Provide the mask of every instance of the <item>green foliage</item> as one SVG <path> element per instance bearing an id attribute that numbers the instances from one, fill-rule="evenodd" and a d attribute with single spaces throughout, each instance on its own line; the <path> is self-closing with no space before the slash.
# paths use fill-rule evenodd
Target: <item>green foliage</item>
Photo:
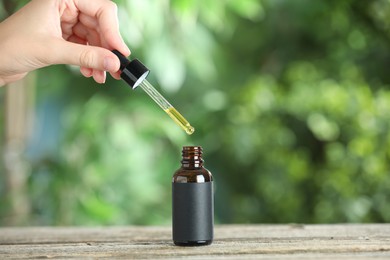
<path id="1" fill-rule="evenodd" d="M 181 146 L 194 144 L 203 146 L 206 166 L 214 175 L 216 187 L 216 220 L 221 223 L 301 222 L 312 223 L 353 222 L 390 222 L 389 190 L 390 124 L 390 75 L 387 70 L 390 50 L 390 7 L 387 0 L 363 1 L 309 1 L 236 0 L 214 1 L 174 0 L 170 1 L 118 0 L 121 31 L 134 56 L 141 59 L 151 70 L 150 80 L 161 92 L 197 129 L 193 136 L 186 136 L 142 90 L 129 90 L 123 82 L 110 79 L 105 86 L 98 86 L 89 79 L 84 79 L 71 68 L 57 66 L 39 71 L 37 109 L 38 120 L 48 132 L 57 133 L 57 138 L 35 137 L 40 145 L 31 146 L 30 160 L 32 169 L 29 184 L 33 214 L 30 219 L 31 224 L 82 225 L 107 224 L 170 224 L 170 183 L 173 172 L 179 167 Z M 50 142 L 55 143 L 45 150 L 41 147 Z M 46 115 L 48 121 L 44 124 L 39 119 Z"/>
<path id="2" fill-rule="evenodd" d="M 171 173 L 174 169 L 170 162 L 175 162 L 178 167 L 174 154 L 175 148 L 182 143 L 186 136 L 177 129 L 170 130 L 169 120 L 152 120 L 160 117 L 163 112 L 146 105 L 148 100 L 135 100 L 130 103 L 118 105 L 115 100 L 99 95 L 94 95 L 85 104 L 80 112 L 80 105 L 70 105 L 64 115 L 62 123 L 66 137 L 60 149 L 59 159 L 50 166 L 59 176 L 45 176 L 51 183 L 47 186 L 49 190 L 44 192 L 54 193 L 61 205 L 56 211 L 56 223 L 90 224 L 167 223 L 167 209 L 162 206 L 170 202 L 169 192 Z M 42 186 L 36 178 L 32 178 L 32 185 L 38 187 Z M 44 210 L 48 205 L 44 203 L 40 210 Z M 36 171 L 42 173 L 42 166 Z M 165 138 L 160 138 L 163 133 Z"/>

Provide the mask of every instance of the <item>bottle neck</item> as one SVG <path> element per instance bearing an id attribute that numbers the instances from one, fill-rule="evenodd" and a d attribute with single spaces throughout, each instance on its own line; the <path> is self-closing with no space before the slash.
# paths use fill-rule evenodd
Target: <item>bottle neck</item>
<path id="1" fill-rule="evenodd" d="M 183 168 L 198 168 L 203 167 L 204 160 L 202 158 L 202 148 L 199 146 L 184 146 L 182 150 L 182 158 L 181 162 Z"/>

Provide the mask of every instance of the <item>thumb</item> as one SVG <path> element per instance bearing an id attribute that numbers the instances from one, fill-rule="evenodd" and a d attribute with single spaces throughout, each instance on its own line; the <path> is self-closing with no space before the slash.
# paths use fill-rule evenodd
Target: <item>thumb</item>
<path id="1" fill-rule="evenodd" d="M 89 68 L 102 71 L 107 71 L 113 73 L 117 72 L 120 68 L 120 62 L 116 55 L 110 51 L 104 48 L 95 46 L 85 45 L 59 40 L 56 44 L 51 46 L 56 46 L 50 62 L 54 64 L 63 64 L 76 65 L 82 67 Z"/>

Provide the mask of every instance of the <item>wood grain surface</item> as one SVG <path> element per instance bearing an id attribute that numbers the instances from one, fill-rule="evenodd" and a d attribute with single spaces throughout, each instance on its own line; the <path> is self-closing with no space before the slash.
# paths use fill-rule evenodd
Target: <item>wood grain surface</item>
<path id="1" fill-rule="evenodd" d="M 47 258 L 73 258 L 84 259 L 88 258 L 161 259 L 176 259 L 180 258 L 201 259 L 324 259 L 390 259 L 390 224 L 349 224 L 327 225 L 302 225 L 293 224 L 289 225 L 223 225 L 215 227 L 215 239 L 212 245 L 199 247 L 179 247 L 172 244 L 170 227 L 139 226 L 117 227 L 44 227 L 0 228 L 0 259 Z"/>

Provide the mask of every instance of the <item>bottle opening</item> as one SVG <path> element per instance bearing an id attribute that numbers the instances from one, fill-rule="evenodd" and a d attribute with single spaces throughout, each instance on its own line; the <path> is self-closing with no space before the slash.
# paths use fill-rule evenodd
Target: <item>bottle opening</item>
<path id="1" fill-rule="evenodd" d="M 182 150 L 182 159 L 181 164 L 182 162 L 183 167 L 199 167 L 203 166 L 204 159 L 203 161 L 202 156 L 203 150 L 201 146 L 184 146 Z"/>

